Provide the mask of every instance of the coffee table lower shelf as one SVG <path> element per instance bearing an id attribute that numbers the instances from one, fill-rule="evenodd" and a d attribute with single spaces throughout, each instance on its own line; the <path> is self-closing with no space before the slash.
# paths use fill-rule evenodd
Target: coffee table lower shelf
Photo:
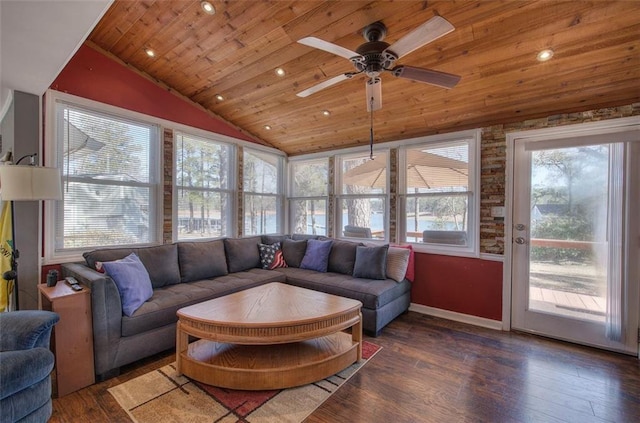
<path id="1" fill-rule="evenodd" d="M 200 382 L 219 387 L 242 390 L 265 390 L 286 388 L 303 385 L 323 379 L 344 369 L 358 360 L 359 343 L 354 341 L 351 334 L 340 332 L 326 336 L 300 342 L 272 345 L 244 345 L 220 343 L 203 339 L 190 343 L 187 350 L 181 353 L 181 373 Z"/>

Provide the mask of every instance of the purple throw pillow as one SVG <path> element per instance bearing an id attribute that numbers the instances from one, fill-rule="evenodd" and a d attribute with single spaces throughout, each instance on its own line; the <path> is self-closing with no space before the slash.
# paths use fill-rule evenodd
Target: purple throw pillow
<path id="1" fill-rule="evenodd" d="M 307 242 L 307 246 L 305 254 L 300 264 L 300 268 L 305 269 L 314 270 L 320 272 L 327 272 L 328 262 L 332 244 L 331 240 L 322 241 L 320 240 L 309 239 Z"/>
<path id="2" fill-rule="evenodd" d="M 146 269 L 138 257 L 135 253 L 132 253 L 124 258 L 119 260 L 108 262 L 103 262 L 103 266 L 106 272 L 115 282 L 121 298 L 123 312 L 126 316 L 130 316 L 153 295 L 153 291 L 149 275 Z"/>

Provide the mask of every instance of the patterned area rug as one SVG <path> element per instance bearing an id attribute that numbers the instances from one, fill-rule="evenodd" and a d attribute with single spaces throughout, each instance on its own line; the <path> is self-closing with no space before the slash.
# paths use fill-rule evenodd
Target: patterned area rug
<path id="1" fill-rule="evenodd" d="M 328 378 L 314 383 L 289 389 L 265 391 L 245 391 L 224 389 L 206 385 L 183 376 L 176 376 L 175 363 L 166 366 L 111 388 L 108 390 L 134 422 L 143 423 L 183 422 L 258 423 L 298 423 L 305 419 L 379 351 L 382 347 L 363 341 L 363 360 Z"/>

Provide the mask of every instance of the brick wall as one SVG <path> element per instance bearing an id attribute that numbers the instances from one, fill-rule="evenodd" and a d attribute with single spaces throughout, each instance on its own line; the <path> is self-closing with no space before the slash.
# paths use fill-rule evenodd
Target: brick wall
<path id="1" fill-rule="evenodd" d="M 163 189 L 163 225 L 162 238 L 163 244 L 170 244 L 172 241 L 172 219 L 173 197 L 173 189 L 174 139 L 174 135 L 173 130 L 165 128 L 163 131 L 163 173 L 162 177 Z"/>

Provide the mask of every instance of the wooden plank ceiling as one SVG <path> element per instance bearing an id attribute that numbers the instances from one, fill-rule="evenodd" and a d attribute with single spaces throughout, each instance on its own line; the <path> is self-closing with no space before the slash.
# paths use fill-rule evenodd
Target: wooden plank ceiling
<path id="1" fill-rule="evenodd" d="M 386 72 L 382 76 L 382 109 L 373 113 L 376 143 L 591 109 L 633 103 L 640 100 L 640 11 L 638 1 L 283 1 L 211 1 L 217 12 L 212 16 L 203 12 L 199 0 L 116 1 L 89 36 L 89 44 L 102 50 L 167 86 L 255 137 L 291 155 L 322 151 L 368 143 L 370 118 L 365 101 L 365 75 L 360 75 L 302 99 L 296 93 L 337 75 L 355 70 L 347 59 L 297 43 L 302 37 L 313 36 L 353 50 L 365 42 L 361 29 L 378 20 L 388 27 L 385 41 L 391 44 L 437 14 L 455 25 L 455 31 L 399 59 L 398 64 L 433 69 L 463 76 L 459 84 L 451 90 L 398 78 Z M 549 62 L 537 62 L 537 52 L 550 47 L 556 53 Z M 276 67 L 286 70 L 284 78 L 275 74 Z M 154 49 L 155 57 L 145 55 L 146 48 Z"/>

